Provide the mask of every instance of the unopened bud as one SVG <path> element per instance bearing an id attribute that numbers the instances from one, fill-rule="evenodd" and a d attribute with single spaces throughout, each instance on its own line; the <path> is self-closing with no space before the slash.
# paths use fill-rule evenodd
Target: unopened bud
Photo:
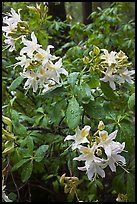
<path id="1" fill-rule="evenodd" d="M 26 7 L 35 12 L 37 12 L 37 9 L 33 6 L 28 6 Z"/>
<path id="2" fill-rule="evenodd" d="M 60 178 L 60 183 L 63 184 L 64 184 L 65 177 L 66 173 L 64 173 Z"/>
<path id="3" fill-rule="evenodd" d="M 105 127 L 104 123 L 102 122 L 104 121 L 100 121 L 98 126 L 98 130 L 103 130 Z"/>
<path id="4" fill-rule="evenodd" d="M 96 46 L 94 46 L 93 51 L 97 56 L 100 52 L 100 49 Z"/>
<path id="5" fill-rule="evenodd" d="M 72 17 L 69 13 L 66 17 L 67 20 L 70 21 L 72 20 Z"/>
<path id="6" fill-rule="evenodd" d="M 89 54 L 90 57 L 92 57 L 93 53 L 93 51 L 90 51 Z"/>
<path id="7" fill-rule="evenodd" d="M 89 62 L 89 58 L 85 56 L 84 55 L 83 62 L 86 64 L 90 63 Z"/>

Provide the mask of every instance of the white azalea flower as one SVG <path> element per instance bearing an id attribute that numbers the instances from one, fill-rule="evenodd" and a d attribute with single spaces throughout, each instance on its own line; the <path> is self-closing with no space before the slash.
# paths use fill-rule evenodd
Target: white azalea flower
<path id="1" fill-rule="evenodd" d="M 68 72 L 63 68 L 61 68 L 62 66 L 62 58 L 61 58 L 54 64 L 51 62 L 50 61 L 47 65 L 47 79 L 52 79 L 57 83 L 59 83 L 60 74 L 64 74 L 64 75 L 68 76 Z"/>
<path id="2" fill-rule="evenodd" d="M 20 18 L 20 13 L 19 13 L 21 9 L 18 9 L 18 13 L 17 14 L 13 8 L 11 8 L 11 13 L 8 13 L 8 15 L 10 18 L 7 17 L 7 16 L 3 18 L 3 23 L 8 25 L 6 26 L 2 26 L 2 29 L 5 33 L 6 31 L 6 36 L 8 36 L 8 34 L 12 32 L 17 26 L 18 23 L 21 22 L 22 22 Z"/>
<path id="3" fill-rule="evenodd" d="M 102 78 L 99 79 L 105 82 L 109 82 L 110 87 L 114 90 L 116 89 L 115 83 L 114 82 L 116 78 L 114 74 L 113 76 L 113 73 L 111 72 L 113 72 L 111 68 L 107 68 L 107 71 L 103 73 L 106 75 Z"/>
<path id="4" fill-rule="evenodd" d="M 103 63 L 107 63 L 109 66 L 109 67 L 113 64 L 117 64 L 116 57 L 117 59 L 117 54 L 116 56 L 117 52 L 113 51 L 112 50 L 109 54 L 108 51 L 109 50 L 103 49 L 101 50 L 104 51 L 104 55 L 100 55 L 102 56 L 100 58 L 104 60 Z"/>
<path id="5" fill-rule="evenodd" d="M 17 39 L 14 39 L 10 36 L 8 36 L 4 41 L 5 44 L 7 44 L 6 48 L 5 46 L 6 49 L 9 48 L 9 52 L 11 52 L 15 50 L 16 50 L 15 45 Z"/>
<path id="6" fill-rule="evenodd" d="M 79 149 L 82 154 L 82 155 L 78 156 L 80 157 L 76 157 L 72 160 L 85 161 L 85 166 L 81 167 L 78 167 L 79 170 L 86 171 L 87 175 L 90 181 L 93 177 L 94 176 L 95 178 L 98 173 L 102 178 L 105 177 L 105 171 L 103 170 L 106 166 L 106 162 L 105 160 L 95 156 L 95 150 L 96 150 L 98 146 L 95 142 L 91 148 L 89 147 L 84 147 L 80 146 Z"/>
<path id="7" fill-rule="evenodd" d="M 27 71 L 19 74 L 21 75 L 21 76 L 25 78 L 27 78 L 27 80 L 24 85 L 24 89 L 28 89 L 26 90 L 30 89 L 31 85 L 33 89 L 33 92 L 36 92 L 38 88 L 38 84 L 37 75 L 35 72 L 31 71 Z"/>
<path id="8" fill-rule="evenodd" d="M 37 52 L 34 56 L 34 60 L 41 61 L 42 62 L 42 66 L 46 66 L 46 64 L 50 61 L 58 59 L 60 57 L 57 57 L 53 55 L 50 54 L 50 49 L 55 47 L 51 45 L 48 45 L 46 51 L 40 48 L 39 50 L 38 48 L 38 54 Z"/>
<path id="9" fill-rule="evenodd" d="M 7 38 L 9 35 L 9 33 L 12 33 L 16 27 L 16 24 L 11 24 L 7 26 L 2 26 L 2 29 L 5 33 Z"/>
<path id="10" fill-rule="evenodd" d="M 118 142 L 114 142 L 114 141 L 110 144 L 111 148 L 111 156 L 108 157 L 108 164 L 112 172 L 116 172 L 116 168 L 115 164 L 119 165 L 120 162 L 120 165 L 125 165 L 126 163 L 126 161 L 124 157 L 119 154 L 120 153 L 122 152 L 125 147 L 125 142 L 122 143 L 122 144 Z"/>
<path id="11" fill-rule="evenodd" d="M 64 140 L 64 141 L 69 140 L 73 140 L 76 142 L 72 143 L 72 150 L 73 150 L 79 147 L 80 144 L 85 143 L 89 143 L 89 139 L 88 141 L 87 137 L 89 134 L 89 132 L 91 127 L 87 125 L 81 130 L 80 130 L 78 126 L 75 131 L 76 132 L 75 135 L 71 136 L 73 135 L 68 135 Z"/>
<path id="12" fill-rule="evenodd" d="M 42 45 L 37 44 L 37 39 L 33 31 L 31 34 L 31 37 L 32 41 L 25 39 L 23 35 L 22 39 L 22 43 L 27 46 L 25 47 L 23 47 L 20 52 L 20 55 L 24 55 L 22 54 L 26 53 L 28 57 L 33 58 L 33 55 L 34 51 L 38 51 Z"/>
<path id="13" fill-rule="evenodd" d="M 48 84 L 44 84 L 43 86 L 44 88 L 42 92 L 42 94 L 46 93 L 48 91 L 52 88 L 53 88 L 53 87 L 56 83 L 53 81 L 51 80 L 50 79 Z"/>
<path id="14" fill-rule="evenodd" d="M 135 74 L 135 70 L 128 71 L 126 68 L 126 70 L 124 69 L 120 70 L 119 70 L 118 74 L 119 72 L 119 75 L 117 77 L 120 83 L 124 83 L 126 81 L 131 84 L 135 83 L 134 82 L 132 79 L 131 75 Z"/>
<path id="15" fill-rule="evenodd" d="M 110 157 L 112 152 L 112 147 L 111 143 L 112 145 L 112 140 L 116 138 L 118 130 L 116 130 L 110 134 L 108 136 L 108 132 L 104 130 L 100 131 L 99 132 L 99 137 L 100 141 L 98 145 L 99 147 L 103 147 L 105 152 L 108 157 Z"/>
<path id="16" fill-rule="evenodd" d="M 17 62 L 14 67 L 14 68 L 19 65 L 22 67 L 24 67 L 23 73 L 24 71 L 25 73 L 26 67 L 27 69 L 28 65 L 29 67 L 32 62 L 32 59 L 26 57 L 26 55 L 23 55 L 15 58 L 18 60 L 20 60 L 20 62 Z"/>
<path id="17" fill-rule="evenodd" d="M 20 15 L 20 10 L 21 10 L 23 9 L 18 9 L 18 13 L 16 13 L 16 12 L 12 7 L 11 9 L 11 13 L 8 13 L 8 15 L 10 18 L 5 17 L 3 20 L 3 24 L 4 23 L 9 25 L 10 24 L 16 23 L 17 26 L 18 22 L 21 22 Z"/>

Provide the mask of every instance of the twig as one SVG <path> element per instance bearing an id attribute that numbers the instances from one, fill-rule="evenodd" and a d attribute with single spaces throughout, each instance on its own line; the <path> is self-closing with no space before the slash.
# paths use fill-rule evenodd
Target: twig
<path id="1" fill-rule="evenodd" d="M 19 201 L 20 197 L 20 196 L 17 184 L 15 182 L 12 172 L 10 171 L 11 176 L 15 187 L 16 189 L 18 198 L 17 201 Z M 9 163 L 10 167 L 12 166 L 10 165 Z"/>

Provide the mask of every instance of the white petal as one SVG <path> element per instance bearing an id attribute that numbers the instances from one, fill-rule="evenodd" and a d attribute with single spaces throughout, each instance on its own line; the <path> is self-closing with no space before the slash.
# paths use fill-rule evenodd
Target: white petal
<path id="1" fill-rule="evenodd" d="M 89 180 L 91 180 L 94 175 L 94 171 L 93 173 L 92 169 L 88 169 L 87 174 Z"/>
<path id="2" fill-rule="evenodd" d="M 111 155 L 111 146 L 107 144 L 108 145 L 104 145 L 104 149 L 107 156 L 110 157 Z"/>
<path id="3" fill-rule="evenodd" d="M 64 140 L 64 141 L 69 140 L 75 140 L 75 136 L 68 135 Z"/>
<path id="4" fill-rule="evenodd" d="M 34 43 L 37 44 L 37 39 L 33 31 L 31 34 L 31 38 Z"/>
<path id="5" fill-rule="evenodd" d="M 109 81 L 110 87 L 114 90 L 116 90 L 116 87 L 114 81 Z"/>
<path id="6" fill-rule="evenodd" d="M 116 167 L 112 158 L 111 157 L 108 163 L 109 166 L 112 172 L 116 172 Z"/>
<path id="7" fill-rule="evenodd" d="M 97 172 L 102 178 L 105 177 L 105 171 L 99 166 L 97 166 Z"/>
<path id="8" fill-rule="evenodd" d="M 86 170 L 86 166 L 82 166 L 84 167 L 78 167 L 79 170 L 84 171 Z"/>
<path id="9" fill-rule="evenodd" d="M 109 135 L 109 139 L 113 140 L 114 139 L 116 138 L 118 130 L 116 130 L 110 134 Z"/>

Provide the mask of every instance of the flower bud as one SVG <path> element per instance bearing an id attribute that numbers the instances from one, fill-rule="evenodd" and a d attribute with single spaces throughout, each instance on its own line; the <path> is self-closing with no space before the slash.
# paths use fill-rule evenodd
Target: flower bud
<path id="1" fill-rule="evenodd" d="M 98 130 L 103 130 L 105 127 L 104 123 L 102 122 L 104 121 L 100 121 L 98 126 Z"/>
<path id="2" fill-rule="evenodd" d="M 90 63 L 89 62 L 89 58 L 85 56 L 84 55 L 83 62 L 86 64 Z"/>
<path id="3" fill-rule="evenodd" d="M 96 46 L 94 46 L 93 51 L 97 56 L 100 52 L 100 49 Z"/>
<path id="4" fill-rule="evenodd" d="M 92 57 L 93 53 L 93 51 L 90 51 L 89 54 L 90 57 Z"/>
<path id="5" fill-rule="evenodd" d="M 63 184 L 64 184 L 65 177 L 66 173 L 64 173 L 60 178 L 60 183 Z"/>

